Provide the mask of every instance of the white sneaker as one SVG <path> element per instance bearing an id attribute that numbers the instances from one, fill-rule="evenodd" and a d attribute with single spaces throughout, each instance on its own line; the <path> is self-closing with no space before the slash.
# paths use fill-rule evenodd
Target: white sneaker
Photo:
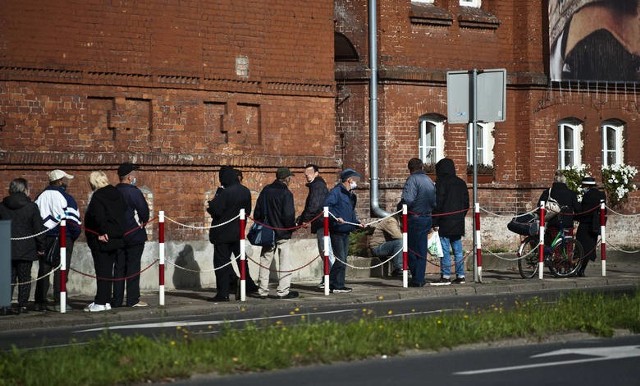
<path id="1" fill-rule="evenodd" d="M 149 304 L 143 301 L 139 301 L 139 302 L 131 306 L 132 307 L 147 307 L 148 305 Z"/>
<path id="2" fill-rule="evenodd" d="M 111 307 L 108 303 L 104 305 L 95 304 L 95 302 L 93 302 L 86 307 L 84 309 L 85 312 L 98 312 L 107 311 L 111 309 Z"/>

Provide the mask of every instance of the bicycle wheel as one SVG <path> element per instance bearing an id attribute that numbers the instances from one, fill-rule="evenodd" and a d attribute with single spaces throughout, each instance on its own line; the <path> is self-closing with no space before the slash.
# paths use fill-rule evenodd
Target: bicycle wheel
<path id="1" fill-rule="evenodd" d="M 521 243 L 518 250 L 517 255 L 519 257 L 518 262 L 518 269 L 521 277 L 526 279 L 534 277 L 538 269 L 538 257 L 537 248 L 539 240 L 537 237 L 527 236 Z"/>
<path id="2" fill-rule="evenodd" d="M 584 254 L 582 245 L 572 236 L 566 236 L 554 246 L 552 255 L 550 258 L 549 268 L 553 275 L 557 277 L 567 277 L 573 275 L 580 267 Z"/>

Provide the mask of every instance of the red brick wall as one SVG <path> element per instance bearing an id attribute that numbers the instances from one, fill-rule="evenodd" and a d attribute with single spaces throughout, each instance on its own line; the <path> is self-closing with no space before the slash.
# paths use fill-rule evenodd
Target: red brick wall
<path id="1" fill-rule="evenodd" d="M 46 172 L 56 167 L 78 176 L 69 188 L 84 209 L 89 192 L 86 176 L 93 169 L 114 170 L 121 161 L 132 160 L 142 165 L 141 183 L 152 192 L 156 209 L 181 222 L 201 225 L 208 220 L 202 207 L 218 185 L 217 173 L 221 165 L 234 165 L 245 172 L 245 184 L 257 194 L 265 184 L 273 181 L 276 167 L 289 166 L 299 173 L 292 186 L 301 211 L 307 191 L 301 169 L 309 162 L 318 163 L 329 177 L 338 170 L 335 158 L 335 90 L 333 54 L 333 8 L 330 2 L 298 1 L 193 1 L 159 3 L 151 1 L 108 3 L 92 1 L 3 1 L 0 21 L 0 186 L 7 186 L 12 177 L 26 177 L 32 184 L 32 196 L 46 186 Z M 207 232 L 178 229 L 179 237 L 203 237 Z M 241 66 L 237 68 L 236 59 L 248 61 Z"/>

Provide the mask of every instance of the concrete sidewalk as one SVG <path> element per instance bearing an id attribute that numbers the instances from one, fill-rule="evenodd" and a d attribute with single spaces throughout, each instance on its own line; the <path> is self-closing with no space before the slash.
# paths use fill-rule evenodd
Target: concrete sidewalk
<path id="1" fill-rule="evenodd" d="M 353 292 L 346 294 L 332 294 L 325 296 L 323 290 L 317 288 L 317 282 L 293 282 L 293 289 L 300 292 L 300 298 L 288 300 L 247 298 L 246 302 L 234 301 L 233 294 L 229 303 L 213 303 L 207 300 L 215 295 L 215 289 L 211 288 L 188 290 L 173 290 L 165 292 L 165 306 L 159 306 L 158 292 L 143 293 L 142 300 L 150 304 L 147 308 L 120 308 L 105 312 L 93 313 L 84 312 L 83 308 L 92 301 L 92 297 L 69 295 L 68 303 L 74 310 L 64 314 L 56 312 L 30 312 L 18 315 L 0 316 L 0 330 L 5 331 L 17 331 L 64 325 L 85 326 L 98 326 L 130 321 L 159 320 L 167 317 L 210 314 L 223 319 L 227 315 L 249 309 L 253 310 L 289 307 L 293 304 L 306 308 L 330 304 L 342 304 L 347 305 L 427 297 L 472 296 L 478 294 L 490 294 L 523 293 L 578 289 L 619 288 L 640 288 L 640 253 L 630 254 L 612 251 L 608 253 L 606 278 L 601 276 L 601 265 L 599 260 L 589 265 L 586 277 L 553 278 L 546 268 L 544 279 L 522 279 L 519 275 L 516 262 L 498 259 L 492 256 L 483 256 L 483 274 L 481 283 L 473 282 L 473 272 L 467 272 L 467 284 L 443 286 L 427 286 L 420 288 L 403 288 L 401 278 L 360 277 L 351 274 L 347 278 L 347 285 L 353 288 Z M 440 275 L 428 273 L 427 278 L 429 282 L 437 280 Z"/>

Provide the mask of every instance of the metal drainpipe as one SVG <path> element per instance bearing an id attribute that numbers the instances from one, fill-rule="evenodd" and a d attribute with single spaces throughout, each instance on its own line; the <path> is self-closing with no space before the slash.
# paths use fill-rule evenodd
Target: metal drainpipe
<path id="1" fill-rule="evenodd" d="M 382 209 L 379 205 L 378 164 L 378 136 L 377 132 L 378 126 L 378 106 L 377 102 L 378 68 L 377 57 L 378 53 L 377 44 L 377 0 L 370 0 L 368 9 L 369 17 L 369 46 L 370 76 L 369 93 L 370 98 L 369 102 L 370 146 L 370 169 L 371 173 L 370 190 L 370 206 L 373 215 L 377 217 L 386 217 L 391 214 Z"/>

